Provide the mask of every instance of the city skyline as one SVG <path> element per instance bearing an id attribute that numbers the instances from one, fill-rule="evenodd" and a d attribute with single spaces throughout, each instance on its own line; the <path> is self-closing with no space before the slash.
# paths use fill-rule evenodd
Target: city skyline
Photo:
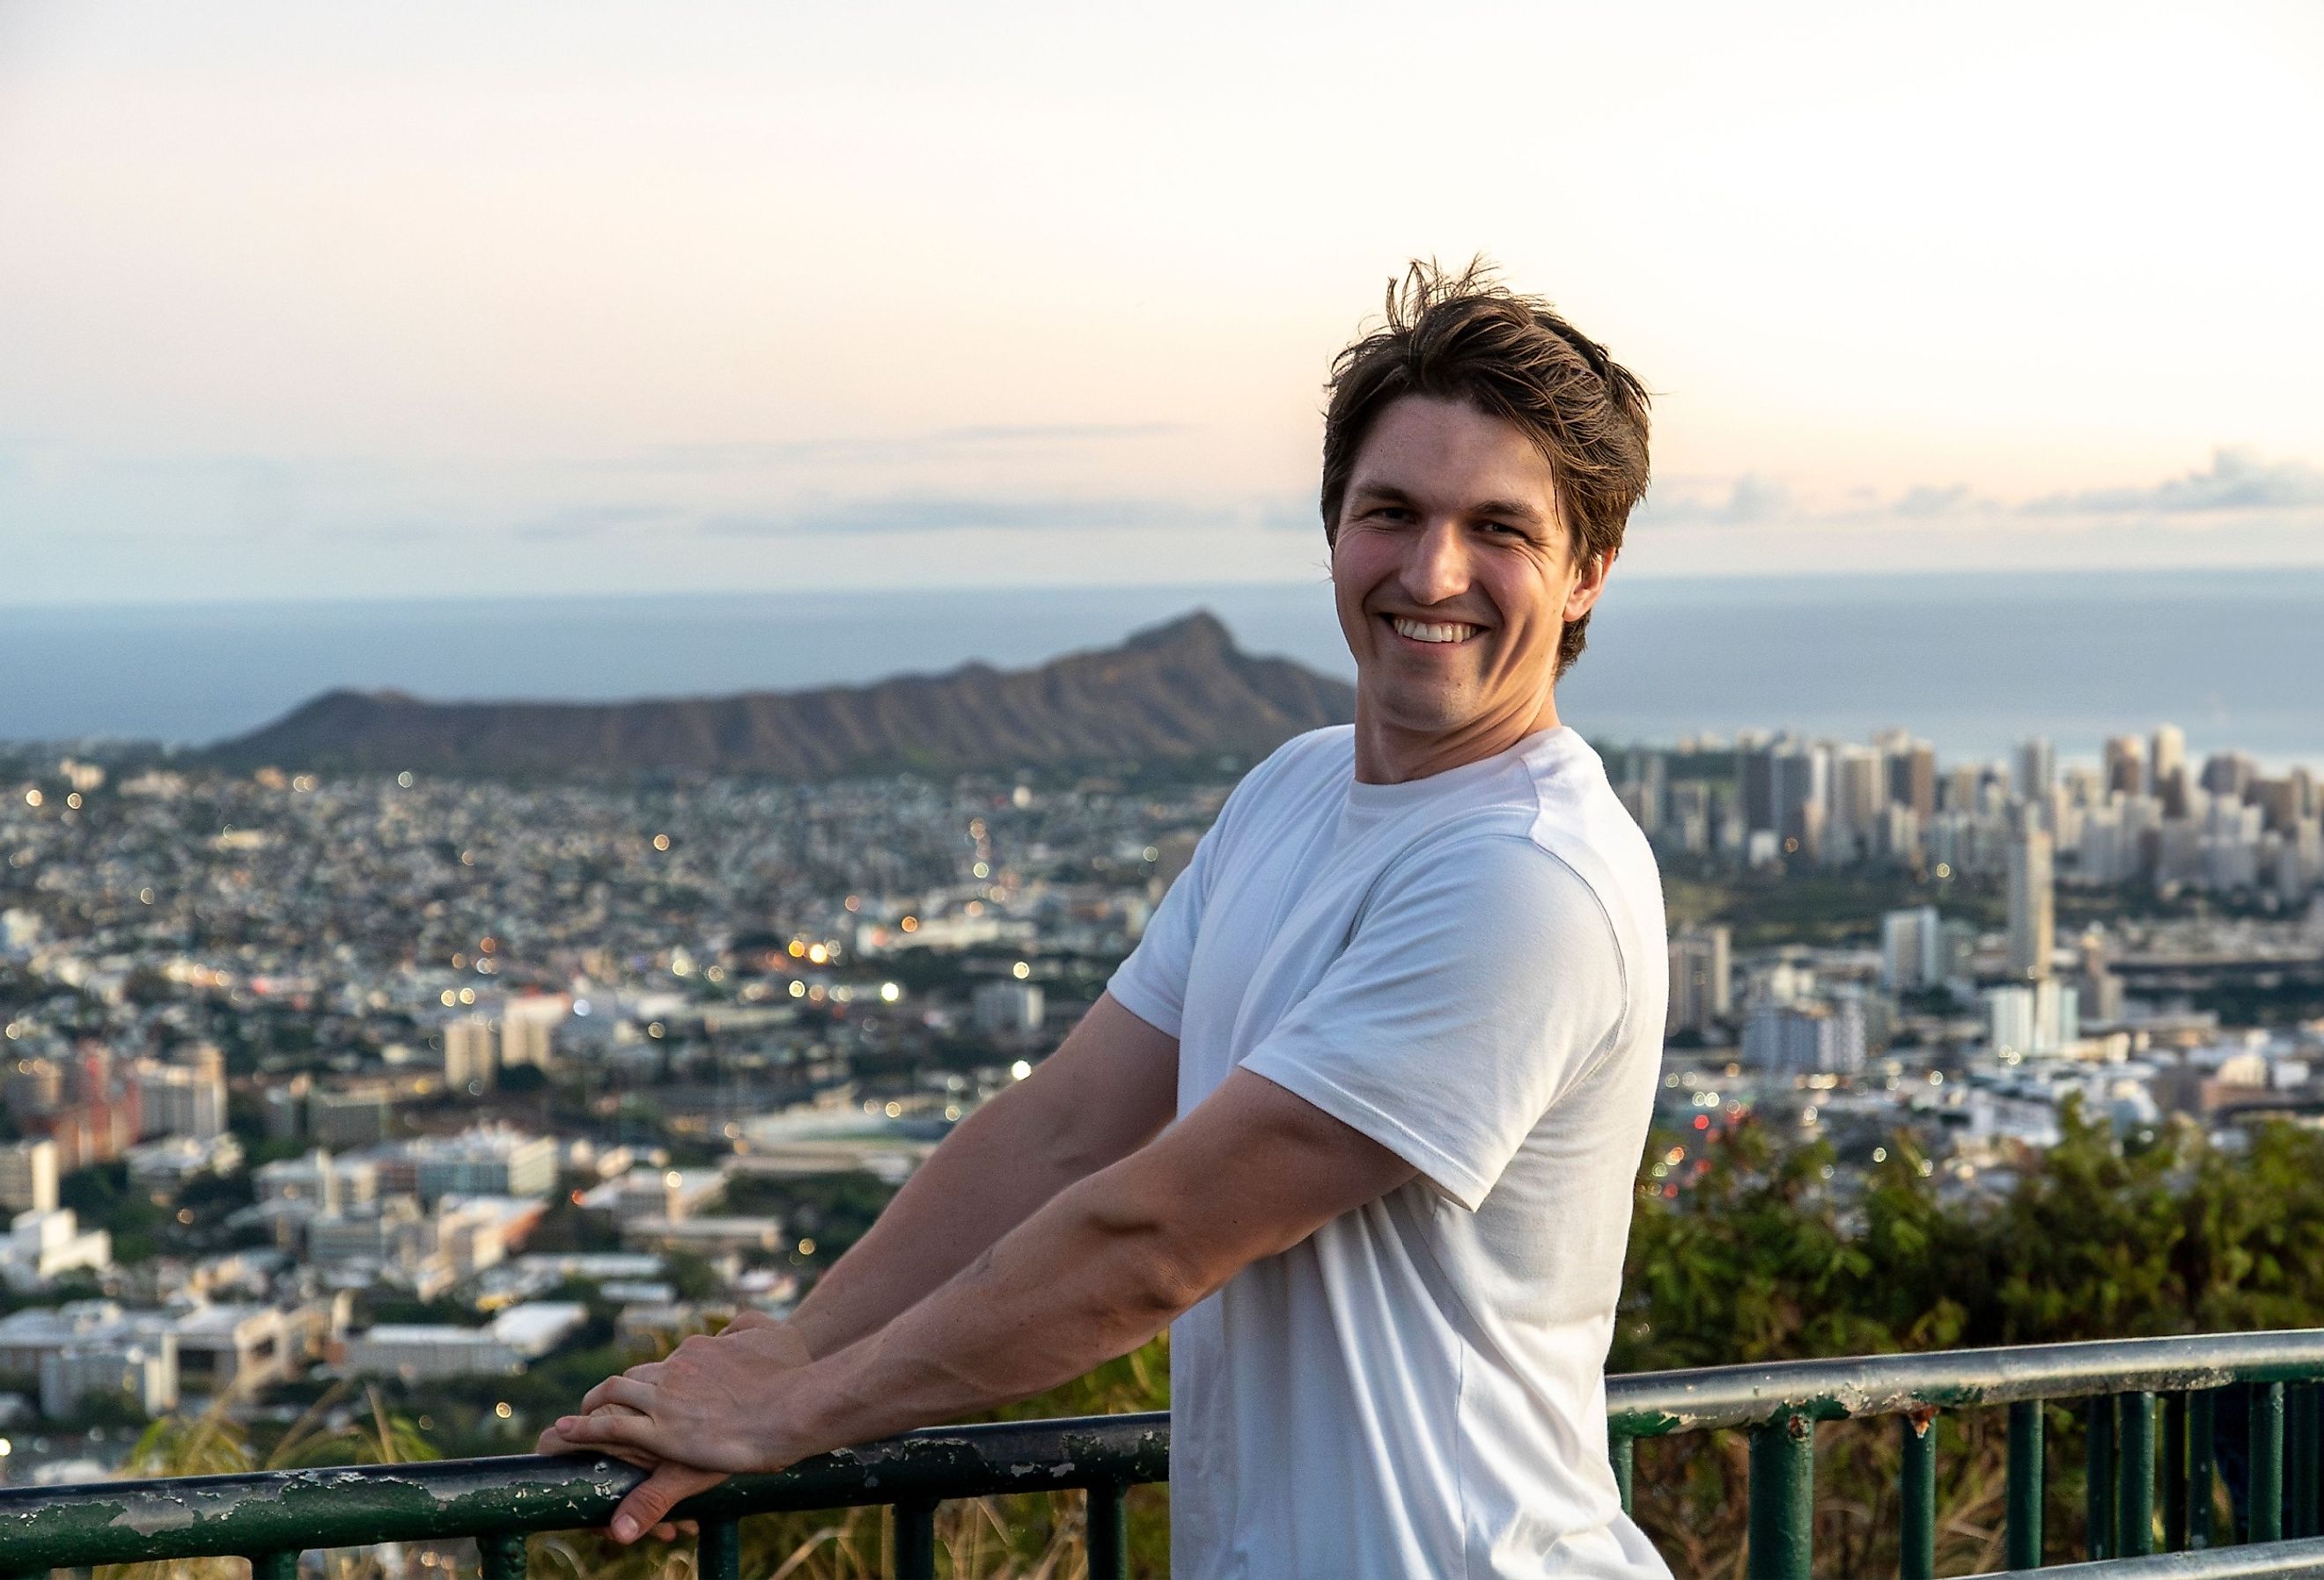
<path id="1" fill-rule="evenodd" d="M 1323 557 L 1311 494 L 1323 366 L 1406 256 L 1493 254 L 1517 286 L 1549 294 L 1657 392 L 1657 485 L 1633 532 L 1625 575 L 2324 561 L 2324 393 L 2306 373 L 2324 346 L 2304 273 L 2320 223 L 2292 193 L 2324 130 L 2324 25 L 2310 9 L 1953 11 L 1941 23 L 1802 5 L 1747 20 L 1687 6 L 1661 20 L 1489 11 L 1416 36 L 1382 10 L 1176 16 L 1173 29 L 1035 6 L 973 20 L 919 6 L 809 18 L 705 5 L 681 27 L 606 5 L 531 14 L 239 5 L 201 15 L 127 4 L 15 5 L 0 23 L 0 191 L 23 238 L 0 260 L 0 535 L 7 603 L 1048 583 L 1305 580 Z M 1426 84 L 1473 80 L 1483 32 L 1528 76 L 1448 159 Z"/>

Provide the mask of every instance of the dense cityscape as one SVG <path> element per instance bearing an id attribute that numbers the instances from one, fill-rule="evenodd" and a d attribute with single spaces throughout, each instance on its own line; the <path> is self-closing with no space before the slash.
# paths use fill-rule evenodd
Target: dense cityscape
<path id="1" fill-rule="evenodd" d="M 74 1482 L 115 1473 L 147 1419 L 216 1407 L 257 1427 L 362 1409 L 361 1389 L 388 1390 L 446 1452 L 513 1452 L 597 1376 L 748 1306 L 779 1313 L 851 1242 L 946 1128 L 1054 1048 L 1134 942 L 1245 763 L 1168 774 L 860 780 L 815 788 L 711 779 L 540 783 L 220 770 L 149 751 L 22 751 L 0 762 L 0 1429 L 14 1479 Z M 1659 1125 L 1640 1187 L 1678 1197 L 1715 1137 L 1744 1120 L 1832 1147 L 1829 1189 L 1844 1197 L 1904 1134 L 1947 1191 L 1999 1193 L 2074 1101 L 2127 1136 L 2192 1123 L 2229 1146 L 2258 1117 L 2324 1113 L 2324 853 L 2317 780 L 2220 750 L 2197 760 L 2168 725 L 2073 762 L 2035 739 L 2002 762 L 1957 762 L 1903 734 L 1863 744 L 1752 735 L 1605 751 L 1624 800 L 1662 852 L 1671 917 L 1672 997 Z"/>

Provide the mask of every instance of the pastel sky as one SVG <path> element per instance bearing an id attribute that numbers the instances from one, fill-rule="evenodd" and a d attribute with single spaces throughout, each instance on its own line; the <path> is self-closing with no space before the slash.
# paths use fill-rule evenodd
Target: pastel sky
<path id="1" fill-rule="evenodd" d="M 1631 531 L 1630 574 L 2324 562 L 2323 10 L 2312 5 L 1604 5 L 702 4 L 0 0 L 0 605 L 222 598 L 1312 578 L 1323 562 L 1312 496 L 1323 370 L 1407 256 L 1487 254 L 1609 345 L 1657 392 L 1656 486 Z"/>

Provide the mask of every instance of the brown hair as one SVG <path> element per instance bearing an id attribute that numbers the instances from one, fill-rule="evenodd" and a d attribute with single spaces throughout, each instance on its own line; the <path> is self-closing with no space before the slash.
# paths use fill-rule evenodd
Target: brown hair
<path id="1" fill-rule="evenodd" d="M 1419 260 L 1387 288 L 1384 327 L 1348 346 L 1334 361 L 1324 426 L 1321 502 L 1327 542 L 1335 541 L 1340 513 L 1358 454 L 1378 417 L 1393 402 L 1409 394 L 1459 401 L 1525 430 L 1551 465 L 1557 507 L 1580 557 L 1610 556 L 1620 549 L 1627 520 L 1648 485 L 1648 395 L 1638 380 L 1539 299 L 1517 295 L 1496 282 L 1489 265 L 1479 258 L 1456 274 Z M 1561 675 L 1584 647 L 1587 614 L 1563 630 L 1556 665 Z"/>

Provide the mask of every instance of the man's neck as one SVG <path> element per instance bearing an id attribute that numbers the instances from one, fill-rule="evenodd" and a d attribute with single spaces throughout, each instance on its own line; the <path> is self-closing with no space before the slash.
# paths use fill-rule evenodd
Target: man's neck
<path id="1" fill-rule="evenodd" d="M 1425 733 L 1404 730 L 1372 716 L 1360 690 L 1355 720 L 1355 780 L 1361 784 L 1396 784 L 1428 777 L 1506 753 L 1528 736 L 1560 725 L 1554 693 L 1545 697 L 1537 711 L 1478 718 L 1448 732 Z"/>

